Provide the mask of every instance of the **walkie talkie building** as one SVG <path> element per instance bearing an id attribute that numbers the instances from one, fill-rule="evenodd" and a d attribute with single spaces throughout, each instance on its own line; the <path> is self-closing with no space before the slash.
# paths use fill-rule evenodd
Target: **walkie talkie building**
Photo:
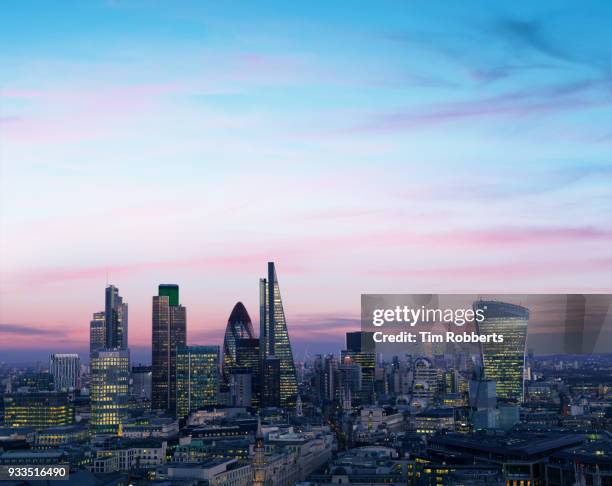
<path id="1" fill-rule="evenodd" d="M 474 310 L 482 309 L 485 317 L 482 322 L 477 322 L 478 333 L 484 335 L 495 333 L 504 337 L 503 343 L 487 342 L 481 343 L 481 352 L 485 380 L 495 380 L 496 386 L 497 398 L 506 401 L 519 403 L 523 401 L 524 393 L 524 372 L 529 310 L 521 306 L 504 302 L 480 300 L 474 303 Z"/>

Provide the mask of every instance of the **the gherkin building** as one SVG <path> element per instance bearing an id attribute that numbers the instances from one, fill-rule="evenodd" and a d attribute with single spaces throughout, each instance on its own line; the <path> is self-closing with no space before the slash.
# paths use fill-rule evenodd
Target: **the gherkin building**
<path id="1" fill-rule="evenodd" d="M 229 317 L 226 328 L 223 347 L 223 376 L 226 383 L 229 381 L 229 376 L 231 373 L 232 368 L 236 366 L 236 344 L 238 339 L 245 338 L 254 338 L 253 327 L 248 313 L 242 302 L 235 303 L 235 305 Z"/>

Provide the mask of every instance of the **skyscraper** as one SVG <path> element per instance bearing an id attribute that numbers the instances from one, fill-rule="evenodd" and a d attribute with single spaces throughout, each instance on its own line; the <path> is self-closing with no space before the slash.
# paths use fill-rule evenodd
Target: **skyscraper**
<path id="1" fill-rule="evenodd" d="M 159 286 L 159 295 L 153 297 L 152 320 L 152 409 L 165 410 L 171 413 L 176 412 L 176 356 L 177 348 L 186 345 L 186 310 L 179 302 L 179 285 L 163 284 Z"/>
<path id="2" fill-rule="evenodd" d="M 262 386 L 261 403 L 262 407 L 281 407 L 281 362 L 276 356 L 269 356 L 262 361 Z"/>
<path id="3" fill-rule="evenodd" d="M 362 403 L 372 403 L 374 391 L 376 364 L 376 359 L 375 346 L 372 332 L 365 332 L 359 331 L 357 332 L 350 332 L 346 333 L 346 350 L 342 350 L 341 355 L 342 363 L 346 362 L 346 358 L 350 358 L 350 362 L 361 366 L 361 382 L 359 394 Z"/>
<path id="4" fill-rule="evenodd" d="M 191 411 L 207 406 L 218 404 L 220 352 L 219 346 L 186 346 L 178 348 L 176 360 L 176 417 L 183 420 Z"/>
<path id="5" fill-rule="evenodd" d="M 232 368 L 236 366 L 237 360 L 236 351 L 237 345 L 236 343 L 238 339 L 254 337 L 253 327 L 247 311 L 242 302 L 238 302 L 234 307 L 229 317 L 226 328 L 223 346 L 223 373 L 224 381 L 228 383 Z"/>
<path id="6" fill-rule="evenodd" d="M 268 357 L 274 357 L 279 360 L 280 372 L 280 404 L 284 407 L 294 407 L 297 396 L 297 381 L 291 346 L 276 273 L 274 262 L 268 262 L 268 279 L 260 278 L 260 351 L 263 363 Z"/>
<path id="7" fill-rule="evenodd" d="M 503 335 L 504 339 L 502 343 L 488 342 L 482 342 L 481 348 L 484 376 L 485 380 L 495 380 L 498 399 L 513 402 L 522 402 L 524 394 L 523 382 L 529 310 L 521 306 L 503 302 L 479 300 L 473 304 L 474 310 L 482 310 L 485 317 L 483 321 L 477 324 L 479 335 L 486 335 L 495 333 Z"/>
<path id="8" fill-rule="evenodd" d="M 90 323 L 90 355 L 97 351 L 104 349 L 106 346 L 106 335 L 105 312 L 95 312 Z"/>
<path id="9" fill-rule="evenodd" d="M 118 288 L 113 285 L 109 285 L 105 290 L 105 327 L 106 349 L 128 349 L 128 304 L 123 302 L 123 298 L 119 294 Z"/>
<path id="10" fill-rule="evenodd" d="M 237 365 L 240 370 L 248 370 L 251 377 L 251 406 L 255 407 L 259 407 L 261 402 L 261 374 L 260 349 L 259 339 L 253 338 L 239 338 L 236 342 L 236 359 Z"/>
<path id="11" fill-rule="evenodd" d="M 79 388 L 80 372 L 80 359 L 78 354 L 62 354 L 56 353 L 51 355 L 49 369 L 52 376 L 53 374 L 55 390 L 60 391 L 67 391 Z"/>
<path id="12" fill-rule="evenodd" d="M 128 411 L 129 387 L 129 354 L 127 350 L 101 350 L 93 353 L 91 357 L 91 383 L 90 387 L 91 413 L 90 427 L 94 433 L 117 433 Z"/>

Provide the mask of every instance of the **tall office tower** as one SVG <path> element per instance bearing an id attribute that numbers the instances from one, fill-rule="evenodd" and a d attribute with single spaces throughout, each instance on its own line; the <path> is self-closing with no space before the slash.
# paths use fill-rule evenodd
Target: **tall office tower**
<path id="1" fill-rule="evenodd" d="M 297 381 L 291 346 L 274 263 L 268 262 L 268 279 L 260 279 L 260 348 L 261 358 L 263 362 L 269 357 L 275 356 L 279 361 L 280 369 L 280 402 L 283 407 L 295 407 L 297 395 Z"/>
<path id="2" fill-rule="evenodd" d="M 178 419 L 183 419 L 192 411 L 205 407 L 218 404 L 220 353 L 219 346 L 183 346 L 178 348 L 176 356 L 176 415 Z"/>
<path id="3" fill-rule="evenodd" d="M 352 363 L 360 365 L 362 378 L 359 395 L 362 403 L 367 404 L 372 403 L 374 399 L 374 391 L 375 379 L 376 361 L 375 344 L 373 338 L 373 332 L 367 332 L 359 331 L 357 332 L 348 332 L 346 335 L 346 350 L 342 350 L 341 355 L 342 362 L 345 362 L 345 358 L 350 358 Z"/>
<path id="4" fill-rule="evenodd" d="M 262 395 L 261 399 L 262 407 L 281 407 L 281 362 L 276 356 L 269 356 L 262 361 Z"/>
<path id="5" fill-rule="evenodd" d="M 413 379 L 414 377 L 412 395 L 416 405 L 425 408 L 434 400 L 437 389 L 438 377 L 437 370 L 429 359 L 424 357 L 420 357 L 415 359 L 413 367 L 414 372 Z"/>
<path id="6" fill-rule="evenodd" d="M 238 302 L 234 307 L 229 317 L 226 328 L 223 346 L 223 377 L 225 382 L 228 383 L 232 368 L 236 366 L 237 359 L 236 356 L 236 340 L 244 338 L 254 338 L 254 333 L 252 323 L 247 311 L 242 302 Z"/>
<path id="7" fill-rule="evenodd" d="M 255 407 L 259 407 L 261 402 L 261 367 L 260 356 L 259 339 L 255 338 L 239 338 L 236 342 L 236 362 L 238 367 L 242 370 L 249 370 L 251 377 L 251 406 Z"/>
<path id="8" fill-rule="evenodd" d="M 153 296 L 152 321 L 152 409 L 163 410 L 173 413 L 176 411 L 176 352 L 178 347 L 184 347 L 186 343 L 186 310 L 179 302 L 179 285 L 167 284 L 161 284 L 159 288 L 158 296 Z"/>
<path id="9" fill-rule="evenodd" d="M 504 337 L 503 343 L 485 342 L 481 344 L 482 361 L 484 370 L 484 379 L 495 380 L 498 399 L 510 402 L 519 403 L 523 401 L 524 393 L 524 372 L 529 310 L 521 306 L 503 302 L 479 300 L 473 304 L 474 310 L 483 310 L 485 318 L 482 322 L 477 322 L 478 331 L 480 335 L 487 335 L 495 333 Z"/>
<path id="10" fill-rule="evenodd" d="M 93 318 L 90 322 L 90 354 L 100 350 L 105 349 L 106 345 L 106 333 L 105 312 L 97 312 L 93 314 Z"/>
<path id="11" fill-rule="evenodd" d="M 91 359 L 91 381 L 90 388 L 91 414 L 90 425 L 93 433 L 117 433 L 128 411 L 129 387 L 129 352 L 125 350 L 115 350 L 98 351 L 93 353 Z"/>
<path id="12" fill-rule="evenodd" d="M 123 298 L 119 294 L 119 289 L 113 285 L 109 285 L 105 290 L 105 307 L 106 349 L 128 349 L 128 304 L 123 302 Z"/>
<path id="13" fill-rule="evenodd" d="M 132 367 L 131 378 L 131 394 L 134 398 L 141 399 L 151 400 L 151 394 L 152 370 L 151 366 L 138 365 Z"/>
<path id="14" fill-rule="evenodd" d="M 54 380 L 54 386 L 56 391 L 68 391 L 80 388 L 80 359 L 78 354 L 60 354 L 56 353 L 51 355 L 49 368 Z"/>

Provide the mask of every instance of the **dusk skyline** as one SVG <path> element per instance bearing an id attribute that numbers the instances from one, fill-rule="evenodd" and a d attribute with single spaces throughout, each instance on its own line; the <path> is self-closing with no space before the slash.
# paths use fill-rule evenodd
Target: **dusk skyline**
<path id="1" fill-rule="evenodd" d="M 0 21 L 0 356 L 17 356 L 25 349 L 37 349 L 44 354 L 88 348 L 91 313 L 101 310 L 106 283 L 116 285 L 130 307 L 130 348 L 150 349 L 151 299 L 160 283 L 179 283 L 182 303 L 188 308 L 188 343 L 221 345 L 229 312 L 241 300 L 252 317 L 258 316 L 258 279 L 264 275 L 266 261 L 275 261 L 282 279 L 283 303 L 296 360 L 313 343 L 341 347 L 345 332 L 358 330 L 361 293 L 612 293 L 612 186 L 611 5 L 592 1 L 574 8 L 544 1 L 536 5 L 482 2 L 474 9 L 417 2 L 302 4 L 265 3 L 254 10 L 247 4 L 149 3 L 117 1 L 44 5 L 36 2 L 7 2 Z"/>

